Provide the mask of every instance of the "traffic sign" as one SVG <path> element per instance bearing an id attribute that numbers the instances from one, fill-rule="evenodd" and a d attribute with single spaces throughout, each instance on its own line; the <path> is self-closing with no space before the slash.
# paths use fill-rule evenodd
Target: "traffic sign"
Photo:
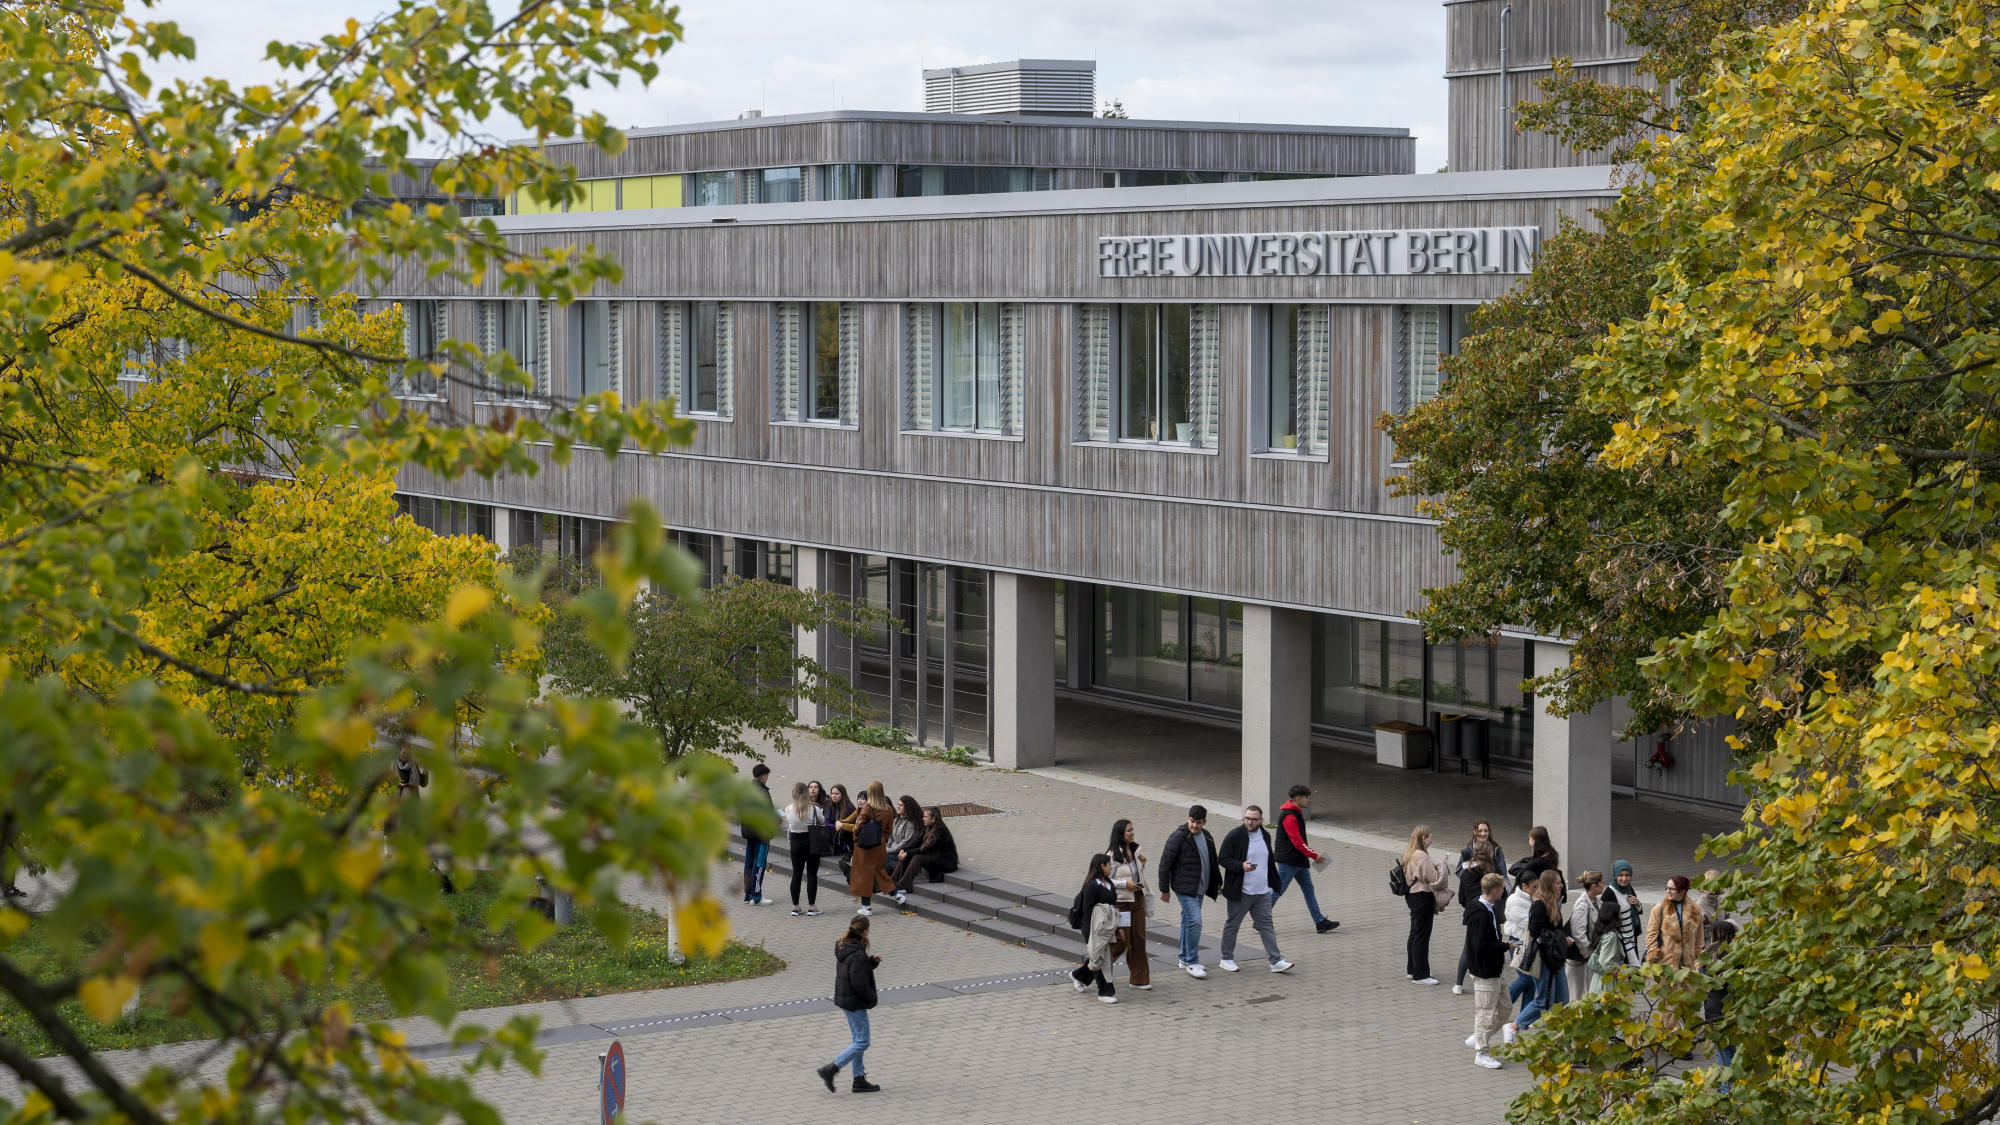
<path id="1" fill-rule="evenodd" d="M 621 1043 L 615 1039 L 607 1051 L 600 1054 L 600 1096 L 602 1125 L 614 1125 L 615 1118 L 624 1111 L 626 1090 L 626 1076 L 625 1059 Z"/>

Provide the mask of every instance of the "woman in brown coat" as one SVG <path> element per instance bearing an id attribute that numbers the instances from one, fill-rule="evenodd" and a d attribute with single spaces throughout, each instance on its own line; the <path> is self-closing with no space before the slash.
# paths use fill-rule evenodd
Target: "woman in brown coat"
<path id="1" fill-rule="evenodd" d="M 895 885 L 887 870 L 887 840 L 895 819 L 895 810 L 887 798 L 880 780 L 869 783 L 864 800 L 842 824 L 853 832 L 855 842 L 849 878 L 849 891 L 861 900 L 856 914 L 867 916 L 872 914 L 870 903 L 872 895 L 894 893 Z"/>
<path id="2" fill-rule="evenodd" d="M 1690 879 L 1677 875 L 1669 880 L 1665 899 L 1653 909 L 1647 923 L 1644 958 L 1647 963 L 1661 963 L 1691 969 L 1696 967 L 1704 946 L 1704 920 L 1701 907 L 1689 898 Z"/>

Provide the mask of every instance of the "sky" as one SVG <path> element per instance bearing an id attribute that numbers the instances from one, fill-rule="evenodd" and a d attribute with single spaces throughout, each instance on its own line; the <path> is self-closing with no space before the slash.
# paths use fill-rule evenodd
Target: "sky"
<path id="1" fill-rule="evenodd" d="M 773 115 L 834 109 L 921 110 L 922 69 L 1024 58 L 1095 58 L 1099 99 L 1119 98 L 1133 118 L 1407 127 L 1417 137 L 1416 170 L 1433 172 L 1445 162 L 1444 8 L 1434 0 L 1165 0 L 1136 4 L 1077 3 L 1073 0 L 1011 0 L 1007 5 L 877 0 L 808 3 L 797 0 L 685 0 L 681 11 L 686 40 L 670 51 L 650 88 L 589 89 L 577 99 L 582 109 L 603 111 L 615 126 L 638 127 L 729 119 L 752 107 Z M 315 37 L 352 17 L 366 20 L 388 6 L 375 0 L 161 0 L 152 18 L 176 20 L 199 46 L 192 72 L 246 83 L 274 76 L 262 59 L 268 41 Z M 518 134 L 508 122 L 494 122 L 492 133 L 510 139 Z"/>

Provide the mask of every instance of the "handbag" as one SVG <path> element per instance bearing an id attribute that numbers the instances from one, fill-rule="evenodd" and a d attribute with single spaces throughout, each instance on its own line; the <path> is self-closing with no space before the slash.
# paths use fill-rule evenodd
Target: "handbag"
<path id="1" fill-rule="evenodd" d="M 858 825 L 855 834 L 855 843 L 857 848 L 868 849 L 881 846 L 883 842 L 883 833 L 880 821 L 872 816 Z"/>
<path id="2" fill-rule="evenodd" d="M 834 829 L 830 825 L 815 823 L 808 827 L 808 839 L 809 853 L 818 858 L 835 854 L 836 846 Z"/>

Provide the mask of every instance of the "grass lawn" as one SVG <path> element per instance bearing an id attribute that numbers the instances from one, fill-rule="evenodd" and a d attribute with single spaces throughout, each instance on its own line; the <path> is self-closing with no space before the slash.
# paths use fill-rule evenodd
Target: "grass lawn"
<path id="1" fill-rule="evenodd" d="M 590 922 L 590 912 L 579 911 L 576 925 L 559 929 L 531 953 L 520 950 L 509 932 L 501 934 L 500 955 L 490 964 L 484 956 L 463 955 L 449 962 L 453 998 L 463 1010 L 754 978 L 783 970 L 785 962 L 761 948 L 732 941 L 718 958 L 689 957 L 679 966 L 669 961 L 666 918 L 650 910 L 620 906 L 630 923 L 630 938 L 622 949 L 615 949 Z M 96 1023 L 72 1000 L 60 1008 L 86 1044 L 95 1050 L 134 1048 L 213 1037 L 214 1030 L 205 1023 L 145 1003 L 131 1016 L 110 1027 Z M 57 950 L 46 939 L 42 927 L 32 924 L 5 954 L 34 978 L 45 979 L 72 972 L 85 963 L 97 943 L 79 949 Z M 358 1019 L 394 1018 L 395 1014 L 378 984 L 357 978 L 346 989 L 316 988 L 315 1002 L 348 999 Z M 38 1057 L 57 1054 L 52 1043 L 9 998 L 0 995 L 0 1034 Z M 477 927 L 492 898 L 493 882 L 485 876 L 450 899 L 461 923 Z"/>

